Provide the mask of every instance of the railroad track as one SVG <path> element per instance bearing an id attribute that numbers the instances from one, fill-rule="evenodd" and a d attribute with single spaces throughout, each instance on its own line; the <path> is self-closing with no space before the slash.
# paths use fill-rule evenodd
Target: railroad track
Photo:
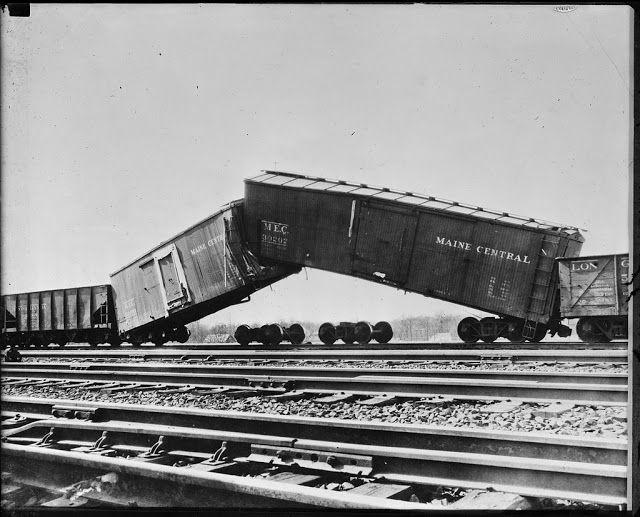
<path id="1" fill-rule="evenodd" d="M 216 504 L 242 492 L 243 504 L 320 506 L 342 508 L 432 508 L 434 486 L 447 487 L 450 503 L 469 491 L 490 489 L 533 498 L 566 499 L 613 506 L 625 504 L 626 450 L 624 411 L 627 393 L 626 350 L 370 350 L 365 361 L 359 350 L 320 351 L 220 350 L 213 356 L 196 349 L 173 352 L 155 349 L 130 351 L 123 349 L 101 351 L 100 361 L 96 361 L 96 350 L 32 351 L 22 363 L 2 363 L 4 445 L 15 479 L 34 485 L 20 465 L 38 463 L 48 472 L 59 471 L 59 490 L 72 483 L 68 471 L 98 474 L 117 472 L 131 487 L 146 479 L 146 491 L 155 495 L 142 504 L 191 506 L 190 498 L 171 503 L 157 498 L 175 490 L 171 485 L 208 488 L 214 499 L 197 504 Z M 104 431 L 117 438 L 115 458 L 71 449 L 90 447 Z M 162 435 L 173 442 L 171 450 L 157 462 L 135 461 L 122 457 L 143 455 Z M 367 466 L 367 476 L 348 480 L 337 475 L 335 461 Z M 208 471 L 212 452 L 220 449 L 222 442 L 232 443 L 233 459 Z M 57 444 L 46 448 L 33 445 L 54 427 Z M 401 490 L 403 502 L 387 498 L 395 490 Z M 599 422 L 590 430 L 581 427 L 595 418 Z M 602 428 L 612 428 L 601 436 L 588 436 Z M 482 424 L 473 424 L 475 416 L 463 415 L 480 413 Z M 138 497 L 134 492 L 111 501 Z M 348 494 L 360 482 L 367 487 Z M 357 495 L 366 488 L 374 497 Z M 555 427 L 547 423 L 567 419 Z"/>
<path id="2" fill-rule="evenodd" d="M 308 392 L 329 394 L 339 392 L 407 397 L 439 395 L 474 398 L 507 398 L 534 401 L 542 399 L 602 403 L 626 403 L 628 390 L 626 373 L 608 372 L 539 372 L 531 371 L 474 370 L 358 369 L 317 367 L 254 366 L 250 367 L 226 366 L 162 365 L 134 363 L 100 364 L 62 363 L 55 365 L 27 362 L 23 363 L 5 363 L 1 371 L 4 384 L 13 381 L 39 379 L 43 381 L 106 382 L 120 382 L 123 388 L 129 385 L 151 384 L 171 386 L 188 385 L 198 388 L 236 388 L 249 389 L 276 388 L 298 393 Z"/>
<path id="3" fill-rule="evenodd" d="M 401 361 L 405 360 L 422 361 L 454 360 L 461 361 L 499 360 L 540 362 L 615 363 L 626 363 L 628 359 L 627 349 L 568 349 L 564 350 L 546 349 L 504 348 L 493 349 L 482 347 L 470 348 L 467 344 L 466 348 L 454 349 L 428 349 L 369 350 L 365 352 L 352 348 L 341 350 L 318 349 L 285 351 L 260 348 L 247 350 L 238 347 L 227 350 L 217 350 L 214 355 L 199 347 L 177 350 L 160 347 L 111 349 L 107 348 L 67 350 L 28 350 L 20 352 L 24 359 L 52 359 L 57 360 L 70 359 L 119 359 L 126 358 L 140 360 L 162 359 L 205 360 L 243 359 L 250 360 L 320 360 L 353 361 L 372 360 Z"/>
<path id="4" fill-rule="evenodd" d="M 606 343 L 558 340 L 552 340 L 535 343 L 531 342 L 515 343 L 505 340 L 499 340 L 492 343 L 479 342 L 473 345 L 462 342 L 428 342 L 398 341 L 386 343 L 378 343 L 374 341 L 361 345 L 357 343 L 349 344 L 337 342 L 331 345 L 308 342 L 296 345 L 284 342 L 277 345 L 274 349 L 286 351 L 324 350 L 328 351 L 353 350 L 442 350 L 447 349 L 452 350 L 467 349 L 471 347 L 500 350 L 504 348 L 522 350 L 626 350 L 628 346 L 628 341 L 614 341 Z M 251 343 L 245 346 L 235 343 L 201 343 L 189 342 L 182 344 L 174 342 L 161 345 L 156 345 L 149 343 L 139 345 L 123 344 L 115 347 L 105 344 L 94 346 L 83 343 L 69 343 L 65 346 L 51 345 L 44 348 L 26 347 L 20 347 L 21 351 L 101 350 L 172 350 L 179 351 L 195 349 L 200 350 L 264 350 L 266 346 L 259 343 Z"/>
<path id="5" fill-rule="evenodd" d="M 465 490 L 492 490 L 537 498 L 553 498 L 592 502 L 603 505 L 624 505 L 626 485 L 626 441 L 536 433 L 520 433 L 421 425 L 411 425 L 224 411 L 39 398 L 3 397 L 3 453 L 21 477 L 20 465 L 47 464 L 53 473 L 60 464 L 69 472 L 81 469 L 141 478 L 172 486 L 172 493 L 184 494 L 184 484 L 228 491 L 271 501 L 338 508 L 396 508 L 433 509 L 434 487 L 461 488 Z M 166 444 L 161 454 L 143 456 L 162 434 Z M 109 436 L 109 447 L 88 451 L 105 431 Z M 400 492 L 410 501 L 394 501 L 391 494 Z M 51 439 L 41 447 L 35 443 L 49 433 Z M 229 452 L 214 460 L 211 455 L 224 448 Z"/>
<path id="6" fill-rule="evenodd" d="M 125 358 L 124 362 L 95 362 L 75 361 L 51 363 L 47 362 L 28 362 L 5 365 L 5 372 L 27 372 L 38 370 L 54 371 L 63 370 L 101 371 L 107 369 L 112 372 L 150 372 L 161 366 L 163 372 L 179 374 L 232 375 L 249 378 L 257 376 L 300 377 L 358 377 L 364 374 L 377 376 L 496 379 L 596 384 L 627 384 L 627 371 L 625 363 L 572 363 L 568 365 L 556 362 L 541 363 L 515 362 L 500 360 L 470 361 L 386 361 L 371 362 L 346 361 L 277 361 L 271 360 L 259 361 L 247 360 L 221 361 L 180 361 L 169 363 L 162 361 L 128 362 Z"/>

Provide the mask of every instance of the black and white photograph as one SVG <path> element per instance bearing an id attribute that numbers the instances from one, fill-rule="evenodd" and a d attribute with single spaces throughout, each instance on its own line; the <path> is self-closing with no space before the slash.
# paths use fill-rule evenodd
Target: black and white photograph
<path id="1" fill-rule="evenodd" d="M 0 196 L 1 462 L 3 513 L 163 510 L 256 511 L 503 511 L 636 513 L 640 508 L 640 347 L 634 343 L 638 260 L 633 251 L 639 213 L 634 211 L 634 10 L 623 4 L 34 4 L 3 4 L 0 13 Z"/>

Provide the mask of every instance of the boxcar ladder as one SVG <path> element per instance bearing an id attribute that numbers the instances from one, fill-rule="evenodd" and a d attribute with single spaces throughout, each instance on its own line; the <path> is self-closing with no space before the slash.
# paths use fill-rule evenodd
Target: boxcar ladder
<path id="1" fill-rule="evenodd" d="M 538 321 L 540 317 L 546 314 L 548 309 L 547 304 L 549 286 L 554 278 L 552 277 L 559 244 L 561 239 L 557 236 L 545 235 L 541 242 L 541 248 L 535 268 L 534 275 L 533 286 L 528 298 L 527 309 L 522 333 L 523 337 L 530 339 L 534 338 L 539 325 Z"/>

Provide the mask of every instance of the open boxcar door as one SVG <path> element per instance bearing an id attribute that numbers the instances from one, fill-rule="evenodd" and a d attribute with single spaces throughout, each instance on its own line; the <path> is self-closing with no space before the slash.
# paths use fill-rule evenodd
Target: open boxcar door
<path id="1" fill-rule="evenodd" d="M 189 292 L 183 267 L 174 243 L 154 253 L 153 257 L 159 282 L 160 291 L 163 298 L 167 314 L 168 315 L 169 310 L 180 307 L 190 302 L 191 298 Z"/>

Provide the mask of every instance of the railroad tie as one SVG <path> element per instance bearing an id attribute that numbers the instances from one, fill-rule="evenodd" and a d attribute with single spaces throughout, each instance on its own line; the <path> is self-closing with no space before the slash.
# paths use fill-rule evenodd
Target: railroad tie
<path id="1" fill-rule="evenodd" d="M 326 396 L 314 399 L 314 402 L 323 403 L 351 402 L 357 399 L 359 395 L 353 394 L 347 394 L 341 391 L 341 393 L 333 395 Z"/>
<path id="2" fill-rule="evenodd" d="M 487 405 L 480 408 L 479 411 L 483 413 L 503 413 L 510 412 L 522 405 L 522 402 L 516 402 L 509 400 L 505 400 L 507 401 L 503 401 Z"/>
<path id="3" fill-rule="evenodd" d="M 564 402 L 555 402 L 545 407 L 532 411 L 532 415 L 535 417 L 550 418 L 554 418 L 561 414 L 574 408 L 576 404 Z"/>
<path id="4" fill-rule="evenodd" d="M 295 390 L 290 392 L 281 394 L 271 395 L 267 398 L 278 401 L 292 401 L 304 399 L 311 398 L 318 394 L 310 392 L 304 391 L 299 391 Z"/>

